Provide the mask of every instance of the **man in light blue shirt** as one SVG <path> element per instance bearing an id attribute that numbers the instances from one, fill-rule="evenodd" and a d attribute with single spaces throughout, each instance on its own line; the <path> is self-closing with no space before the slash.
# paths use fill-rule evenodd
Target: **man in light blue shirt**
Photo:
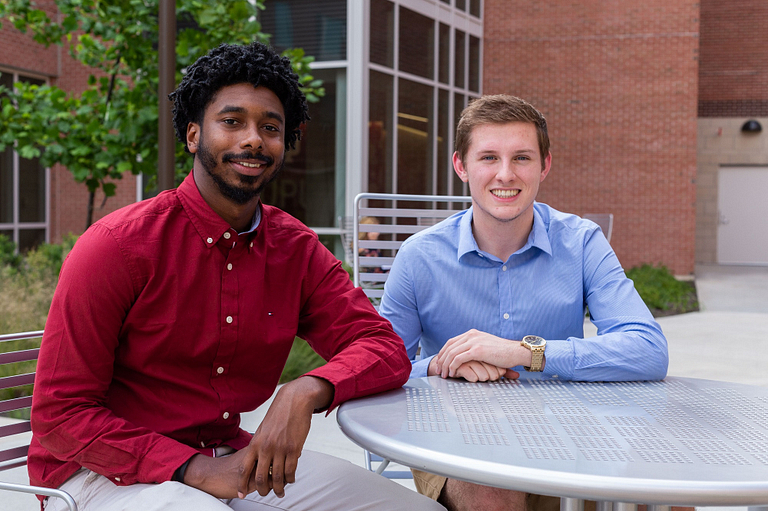
<path id="1" fill-rule="evenodd" d="M 667 340 L 627 276 L 597 224 L 535 202 L 539 187 L 551 169 L 551 156 L 545 118 L 533 106 L 513 96 L 483 96 L 466 107 L 459 121 L 453 165 L 458 176 L 469 185 L 473 206 L 404 241 L 388 277 L 380 310 L 403 339 L 414 366 L 410 377 L 437 375 L 480 381 L 519 376 L 519 370 L 540 371 L 545 377 L 589 381 L 658 380 L 665 377 L 668 363 Z M 537 506 L 527 494 L 472 484 L 414 471 L 418 489 L 452 509 L 523 509 Z M 586 306 L 599 333 L 596 337 L 584 338 L 583 325 Z M 421 346 L 421 360 L 416 361 L 417 347 Z"/>

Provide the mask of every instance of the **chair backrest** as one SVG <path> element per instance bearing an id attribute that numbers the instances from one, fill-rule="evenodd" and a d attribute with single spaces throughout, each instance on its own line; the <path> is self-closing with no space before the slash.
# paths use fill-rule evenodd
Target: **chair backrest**
<path id="1" fill-rule="evenodd" d="M 17 440 L 30 431 L 29 412 L 32 401 L 31 392 L 24 392 L 24 387 L 34 384 L 34 371 L 39 349 L 35 347 L 23 346 L 24 341 L 39 339 L 42 335 L 42 330 L 22 333 L 4 335 L 0 336 L 0 358 L 0 416 L 2 421 L 0 427 L 0 437 L 5 445 L 23 443 L 0 451 L 0 471 L 25 464 L 29 440 L 22 443 Z"/>
<path id="2" fill-rule="evenodd" d="M 361 287 L 377 307 L 393 260 L 403 241 L 409 236 L 427 228 L 471 205 L 471 197 L 461 196 L 418 195 L 367 193 L 361 193 L 355 198 L 353 224 L 353 279 L 355 286 Z M 370 233 L 377 233 L 372 237 Z"/>
<path id="3" fill-rule="evenodd" d="M 0 473 L 15 468 L 25 466 L 31 437 L 31 427 L 29 415 L 32 402 L 31 387 L 34 383 L 36 364 L 39 352 L 39 340 L 44 331 L 32 331 L 20 333 L 0 335 L 0 442 L 3 446 L 0 451 Z M 62 498 L 70 510 L 77 511 L 77 506 L 71 496 L 61 490 L 0 481 L 0 490 L 6 490 Z"/>
<path id="4" fill-rule="evenodd" d="M 590 213 L 588 214 L 584 214 L 582 218 L 588 219 L 596 223 L 600 226 L 602 231 L 610 244 L 613 227 L 614 215 L 610 213 Z"/>

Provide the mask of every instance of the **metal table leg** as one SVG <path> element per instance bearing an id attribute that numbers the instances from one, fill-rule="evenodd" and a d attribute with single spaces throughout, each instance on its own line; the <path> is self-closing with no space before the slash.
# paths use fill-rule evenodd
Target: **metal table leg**
<path id="1" fill-rule="evenodd" d="M 580 499 L 572 498 L 560 498 L 560 511 L 584 511 L 584 501 Z"/>

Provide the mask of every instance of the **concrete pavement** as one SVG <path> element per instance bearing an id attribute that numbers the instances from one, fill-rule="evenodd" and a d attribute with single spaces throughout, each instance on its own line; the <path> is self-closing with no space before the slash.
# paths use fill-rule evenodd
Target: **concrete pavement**
<path id="1" fill-rule="evenodd" d="M 703 265 L 696 267 L 696 283 L 701 311 L 658 319 L 669 342 L 670 364 L 669 375 L 712 379 L 764 386 L 768 386 L 768 293 L 768 267 L 747 267 Z M 315 415 L 305 448 L 334 455 L 363 466 L 363 451 L 343 435 L 336 424 L 335 412 L 329 416 Z M 37 501 L 32 496 L 2 493 L 3 508 L 11 510 L 35 510 Z M 254 411 L 243 416 L 243 428 L 255 432 L 271 401 Z M 26 472 L 22 469 L 0 473 L 0 481 L 26 482 Z M 712 511 L 746 511 L 747 508 L 706 508 Z M 585 327 L 585 336 L 595 335 L 595 330 L 589 322 Z M 400 483 L 413 488 L 412 480 Z"/>

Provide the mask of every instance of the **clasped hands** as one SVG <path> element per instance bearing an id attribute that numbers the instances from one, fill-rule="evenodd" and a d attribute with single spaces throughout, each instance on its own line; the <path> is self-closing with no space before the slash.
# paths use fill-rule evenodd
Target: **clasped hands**
<path id="1" fill-rule="evenodd" d="M 462 378 L 470 382 L 485 381 L 493 381 L 503 377 L 514 379 L 519 378 L 519 373 L 508 368 L 519 366 L 529 366 L 531 362 L 531 352 L 516 341 L 501 338 L 491 334 L 472 329 L 447 341 L 438 354 L 431 360 L 428 370 L 428 375 L 439 375 L 444 378 Z"/>
<path id="2" fill-rule="evenodd" d="M 279 497 L 284 497 L 285 485 L 295 483 L 295 475 L 302 449 L 310 428 L 311 416 L 315 410 L 327 407 L 333 399 L 333 386 L 328 382 L 319 378 L 305 376 L 285 385 L 281 388 L 248 446 L 226 457 L 213 458 L 200 454 L 195 455 L 190 462 L 184 479 L 185 483 L 219 498 L 243 498 L 254 490 L 264 497 L 272 490 Z"/>

